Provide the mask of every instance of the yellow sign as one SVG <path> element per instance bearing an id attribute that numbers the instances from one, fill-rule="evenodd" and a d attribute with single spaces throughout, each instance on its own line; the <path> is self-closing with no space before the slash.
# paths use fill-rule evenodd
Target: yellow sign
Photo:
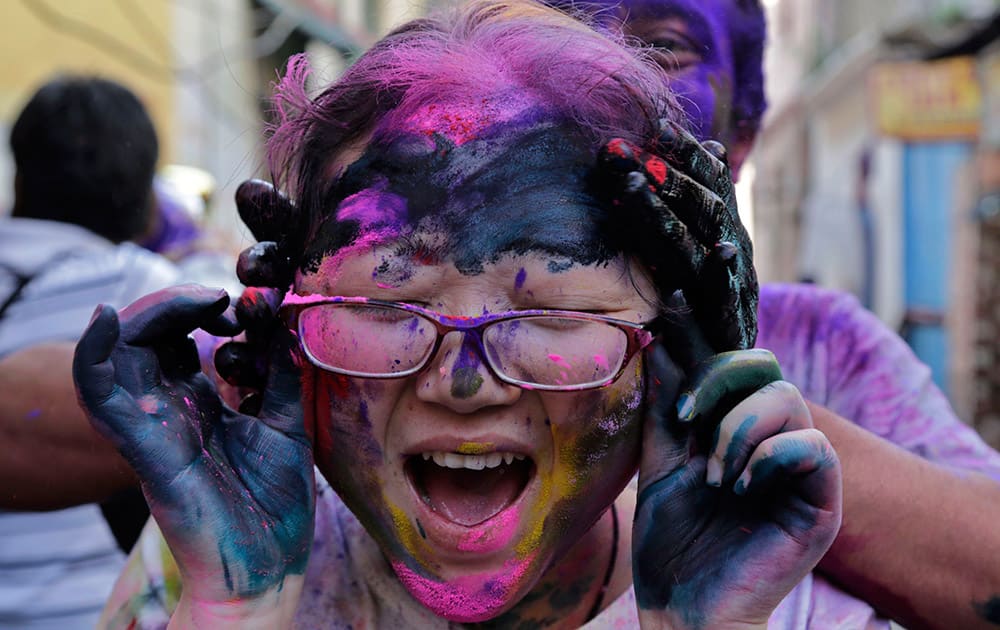
<path id="1" fill-rule="evenodd" d="M 883 62 L 874 67 L 869 79 L 870 91 L 880 133 L 908 140 L 976 139 L 980 130 L 983 100 L 974 59 L 970 57 L 956 57 L 932 62 Z"/>

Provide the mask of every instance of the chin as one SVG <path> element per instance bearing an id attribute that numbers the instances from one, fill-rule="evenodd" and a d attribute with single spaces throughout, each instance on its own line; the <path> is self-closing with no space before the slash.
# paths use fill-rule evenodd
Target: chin
<path id="1" fill-rule="evenodd" d="M 513 607 L 529 589 L 533 581 L 531 573 L 534 558 L 529 557 L 518 561 L 509 561 L 494 569 L 468 573 L 443 581 L 438 578 L 427 577 L 413 570 L 403 561 L 391 561 L 393 568 L 400 581 L 415 599 L 437 615 L 450 621 L 466 623 L 485 621 L 496 617 Z"/>

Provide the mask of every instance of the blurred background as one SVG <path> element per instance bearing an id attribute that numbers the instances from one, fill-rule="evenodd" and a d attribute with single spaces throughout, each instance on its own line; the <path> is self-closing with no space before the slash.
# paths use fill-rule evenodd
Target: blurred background
<path id="1" fill-rule="evenodd" d="M 757 265 L 763 281 L 806 281 L 850 291 L 892 327 L 901 332 L 951 399 L 959 415 L 1000 448 L 1000 0 L 765 0 L 770 31 L 766 67 L 770 103 L 764 127 L 738 184 L 742 212 L 757 244 Z M 139 94 L 154 117 L 161 140 L 160 180 L 190 216 L 213 231 L 233 254 L 251 241 L 236 215 L 232 194 L 241 180 L 264 173 L 260 143 L 270 85 L 290 54 L 306 51 L 314 60 L 316 82 L 326 83 L 390 27 L 425 12 L 427 5 L 403 0 L 7 0 L 0 27 L 8 61 L 0 75 L 0 131 L 6 140 L 12 121 L 33 91 L 58 70 L 91 73 L 122 82 Z M 0 154 L 0 214 L 12 204 L 12 165 L 8 151 Z"/>

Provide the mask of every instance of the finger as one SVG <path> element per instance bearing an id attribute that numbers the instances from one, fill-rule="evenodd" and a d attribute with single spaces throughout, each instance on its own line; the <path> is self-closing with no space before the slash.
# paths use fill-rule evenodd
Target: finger
<path id="1" fill-rule="evenodd" d="M 88 327 L 80 338 L 74 353 L 72 372 L 79 402 L 99 432 L 118 446 L 124 441 L 121 435 L 141 412 L 131 395 L 117 384 L 115 377 L 115 367 L 110 358 L 120 333 L 118 314 L 113 307 L 99 304 Z"/>
<path id="2" fill-rule="evenodd" d="M 122 341 L 134 345 L 150 345 L 162 340 L 183 338 L 194 329 L 216 322 L 229 305 L 229 298 L 224 290 L 188 284 L 162 290 L 146 296 L 127 306 L 122 312 Z"/>
<path id="3" fill-rule="evenodd" d="M 266 286 L 285 289 L 290 285 L 293 279 L 295 269 L 292 261 L 274 241 L 263 241 L 243 250 L 239 256 L 237 264 L 237 276 L 242 283 L 247 286 Z"/>
<path id="4" fill-rule="evenodd" d="M 233 386 L 257 389 L 261 389 L 266 385 L 267 368 L 265 353 L 244 342 L 232 341 L 221 345 L 215 352 L 214 361 L 217 373 L 228 383 Z"/>
<path id="5" fill-rule="evenodd" d="M 724 145 L 720 142 L 712 140 L 708 140 L 702 143 L 703 148 L 727 167 L 729 166 L 728 161 L 728 152 Z"/>
<path id="6" fill-rule="evenodd" d="M 688 131 L 670 121 L 664 121 L 657 144 L 656 153 L 663 156 L 671 163 L 688 173 L 700 185 L 713 189 L 720 183 L 725 187 L 725 181 L 719 182 L 723 178 L 729 181 L 729 187 L 732 187 L 729 169 L 725 161 L 715 154 L 720 147 L 725 152 L 724 146 L 711 140 L 703 144 Z"/>
<path id="7" fill-rule="evenodd" d="M 813 427 L 775 435 L 761 443 L 751 456 L 746 467 L 734 485 L 734 492 L 741 495 L 761 494 L 773 489 L 777 491 L 792 480 L 799 496 L 811 507 L 833 511 L 841 504 L 841 471 L 838 457 L 824 434 Z"/>
<path id="8" fill-rule="evenodd" d="M 218 337 L 234 337 L 243 332 L 243 327 L 238 321 L 236 315 L 235 305 L 231 304 L 216 318 L 203 322 L 200 327 L 209 334 Z"/>
<path id="9" fill-rule="evenodd" d="M 699 282 L 686 289 L 686 294 L 694 305 L 697 318 L 711 346 L 718 352 L 751 348 L 756 340 L 757 326 L 758 288 L 756 273 L 752 265 L 741 259 L 735 246 L 727 241 L 716 245 L 705 259 Z"/>
<path id="10" fill-rule="evenodd" d="M 680 422 L 700 421 L 704 423 L 719 420 L 741 400 L 771 382 L 782 379 L 781 370 L 773 354 L 766 350 L 753 349 L 718 354 L 702 365 L 678 400 L 676 409 Z"/>
<path id="11" fill-rule="evenodd" d="M 654 271 L 658 284 L 669 283 L 678 288 L 688 285 L 697 277 L 708 251 L 690 232 L 687 225 L 651 190 L 647 179 L 642 173 L 633 171 L 624 177 L 619 198 L 623 207 L 632 214 L 640 232 L 640 258 L 658 262 Z"/>
<path id="12" fill-rule="evenodd" d="M 705 247 L 710 247 L 721 240 L 732 240 L 739 229 L 738 215 L 735 215 L 716 189 L 702 184 L 678 167 L 669 166 L 664 160 L 657 156 L 646 154 L 643 163 L 643 171 L 653 185 L 655 194 L 672 209 L 679 219 L 685 223 L 695 239 Z"/>
<path id="13" fill-rule="evenodd" d="M 301 400 L 301 367 L 303 360 L 299 350 L 298 339 L 287 329 L 278 326 L 275 332 L 269 357 L 268 381 L 262 397 L 260 412 L 258 416 L 263 423 L 287 435 L 308 440 L 305 430 Z"/>
<path id="14" fill-rule="evenodd" d="M 654 343 L 645 350 L 643 357 L 646 414 L 640 468 L 639 485 L 640 491 L 650 484 L 662 478 L 680 465 L 686 462 L 689 449 L 689 426 L 677 423 L 675 401 L 683 379 L 683 372 L 672 360 L 664 347 L 659 343 Z"/>
<path id="15" fill-rule="evenodd" d="M 621 138 L 614 138 L 601 147 L 598 154 L 598 163 L 601 168 L 609 172 L 624 174 L 635 171 L 642 171 L 642 163 L 639 157 L 643 152 L 638 146 Z"/>
<path id="16" fill-rule="evenodd" d="M 235 308 L 236 318 L 247 331 L 248 341 L 256 344 L 263 340 L 263 346 L 267 347 L 270 335 L 278 322 L 277 313 L 281 305 L 284 295 L 284 291 L 272 288 L 252 286 L 246 288 L 237 301 Z"/>
<path id="17" fill-rule="evenodd" d="M 655 193 L 663 199 L 676 201 L 680 204 L 695 206 L 692 210 L 686 213 L 703 224 L 700 228 L 700 233 L 708 233 L 709 222 L 717 215 L 728 222 L 732 220 L 722 198 L 716 192 L 717 181 L 725 190 L 726 180 L 721 178 L 727 174 L 723 168 L 716 178 L 708 182 L 701 181 L 690 172 L 692 165 L 684 161 L 672 161 L 668 165 L 668 159 L 641 149 L 637 146 L 619 138 L 607 143 L 599 152 L 598 161 L 602 168 L 611 173 L 616 173 L 622 176 L 632 172 L 642 172 L 647 178 Z M 696 147 L 709 158 L 713 158 L 695 142 Z M 705 214 L 710 218 L 700 218 Z M 716 239 L 709 238 L 710 243 Z"/>
<path id="18" fill-rule="evenodd" d="M 257 241 L 281 241 L 299 217 L 296 208 L 287 197 L 275 189 L 271 183 L 257 179 L 250 179 L 241 183 L 237 189 L 235 196 L 238 213 Z"/>
<path id="19" fill-rule="evenodd" d="M 731 483 L 745 467 L 751 454 L 758 445 L 774 434 L 813 427 L 812 417 L 798 389 L 786 381 L 775 381 L 764 386 L 739 403 L 723 417 L 714 434 L 707 466 L 706 484 L 718 487 Z"/>

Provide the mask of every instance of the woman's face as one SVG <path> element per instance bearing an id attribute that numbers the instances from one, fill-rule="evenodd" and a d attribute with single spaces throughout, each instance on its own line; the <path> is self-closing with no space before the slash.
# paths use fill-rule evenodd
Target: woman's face
<path id="1" fill-rule="evenodd" d="M 539 392 L 502 383 L 487 367 L 471 335 L 451 331 L 427 367 L 414 376 L 389 380 L 349 378 L 316 369 L 312 381 L 317 466 L 379 544 L 408 592 L 434 612 L 457 622 L 490 619 L 511 608 L 604 512 L 635 472 L 640 446 L 641 369 L 636 356 L 612 386 L 581 392 Z M 484 140 L 455 142 L 443 135 L 406 135 L 371 149 L 344 175 L 337 220 L 320 230 L 310 249 L 315 257 L 295 283 L 298 294 L 365 297 L 414 304 L 440 313 L 471 318 L 525 309 L 560 309 L 604 314 L 634 322 L 648 322 L 656 313 L 643 297 L 654 294 L 644 274 L 610 249 L 601 236 L 603 212 L 583 190 L 586 165 L 592 154 L 557 127 L 542 125 L 527 131 L 499 132 Z"/>

